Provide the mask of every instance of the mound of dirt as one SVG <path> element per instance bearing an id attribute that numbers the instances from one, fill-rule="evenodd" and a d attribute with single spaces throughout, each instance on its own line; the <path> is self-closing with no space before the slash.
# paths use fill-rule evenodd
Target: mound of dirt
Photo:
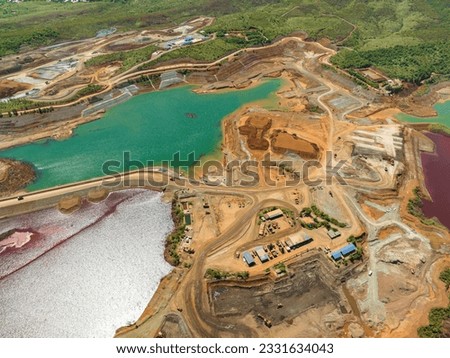
<path id="1" fill-rule="evenodd" d="M 35 180 L 36 176 L 35 172 L 32 165 L 18 161 L 7 159 L 2 158 L 0 161 L 0 197 L 4 197 L 9 196 L 20 190 L 24 188 Z"/>
<path id="2" fill-rule="evenodd" d="M 272 125 L 272 121 L 270 118 L 257 116 L 252 116 L 251 118 L 247 119 L 244 125 L 239 128 L 239 134 L 247 136 L 247 143 L 249 148 L 253 150 L 267 150 L 269 147 L 269 141 L 265 137 L 266 132 L 270 129 Z"/>
<path id="3" fill-rule="evenodd" d="M 9 80 L 0 80 L 0 98 L 6 98 L 11 96 L 20 91 L 26 90 L 32 88 L 32 86 L 24 83 L 21 83 Z"/>
<path id="4" fill-rule="evenodd" d="M 107 198 L 108 194 L 108 192 L 106 189 L 102 188 L 98 188 L 90 191 L 88 193 L 87 197 L 89 201 L 94 202 L 100 202 Z"/>
<path id="5" fill-rule="evenodd" d="M 81 197 L 77 196 L 68 196 L 70 197 L 66 197 L 62 198 L 58 204 L 58 208 L 62 213 L 69 214 L 77 210 L 81 207 L 82 202 Z"/>
<path id="6" fill-rule="evenodd" d="M 304 159 L 319 159 L 319 148 L 316 144 L 300 138 L 295 134 L 290 134 L 284 131 L 276 131 L 271 138 L 271 142 L 273 151 L 279 153 L 283 154 L 288 152 L 295 153 L 299 155 Z"/>

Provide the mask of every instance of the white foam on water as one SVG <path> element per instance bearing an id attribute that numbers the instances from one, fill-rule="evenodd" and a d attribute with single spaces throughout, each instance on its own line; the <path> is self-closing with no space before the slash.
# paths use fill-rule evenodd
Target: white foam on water
<path id="1" fill-rule="evenodd" d="M 171 266 L 163 259 L 164 239 L 173 226 L 170 214 L 170 205 L 161 202 L 161 194 L 142 190 L 136 191 L 125 201 L 118 205 L 113 213 L 87 228 L 23 268 L 0 281 L 0 314 L 1 318 L 0 337 L 112 337 L 117 328 L 135 321 L 143 311 L 156 290 L 161 279 L 170 272 Z"/>

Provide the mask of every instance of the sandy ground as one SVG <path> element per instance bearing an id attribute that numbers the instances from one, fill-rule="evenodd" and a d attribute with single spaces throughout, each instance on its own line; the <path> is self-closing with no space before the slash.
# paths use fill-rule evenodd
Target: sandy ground
<path id="1" fill-rule="evenodd" d="M 400 227 L 395 226 L 391 226 L 379 231 L 378 235 L 378 239 L 380 240 L 384 240 L 393 235 L 400 234 L 404 234 L 404 231 L 399 228 Z"/>
<path id="2" fill-rule="evenodd" d="M 411 305 L 409 313 L 396 329 L 391 331 L 387 330 L 382 333 L 382 336 L 387 337 L 417 337 L 417 329 L 421 326 L 429 324 L 428 315 L 431 308 L 438 307 L 446 307 L 449 302 L 448 293 L 445 289 L 445 284 L 438 278 L 441 272 L 450 265 L 450 257 L 446 257 L 438 260 L 432 265 L 427 278 L 427 282 L 424 283 L 426 286 L 428 294 L 424 297 Z"/>
<path id="3" fill-rule="evenodd" d="M 0 81 L 0 98 L 10 97 L 11 96 L 18 92 L 31 89 L 32 87 L 31 85 L 24 83 L 17 82 L 5 79 L 1 80 Z"/>
<path id="4" fill-rule="evenodd" d="M 60 200 L 58 204 L 58 209 L 63 213 L 69 214 L 79 209 L 81 206 L 82 201 L 80 196 L 72 196 L 70 197 L 66 197 Z"/>
<path id="5" fill-rule="evenodd" d="M 397 114 L 402 113 L 398 108 L 388 108 L 375 113 L 369 116 L 369 118 L 377 122 L 381 122 L 385 123 L 387 119 L 388 120 L 393 120 Z"/>

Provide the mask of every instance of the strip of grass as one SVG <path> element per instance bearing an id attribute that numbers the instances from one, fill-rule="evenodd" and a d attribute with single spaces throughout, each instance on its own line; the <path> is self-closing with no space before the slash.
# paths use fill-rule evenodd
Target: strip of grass
<path id="1" fill-rule="evenodd" d="M 443 281 L 446 285 L 446 287 L 447 291 L 450 287 L 450 268 L 448 268 L 441 272 L 441 273 L 439 277 L 441 281 Z"/>
<path id="2" fill-rule="evenodd" d="M 77 91 L 75 95 L 64 101 L 42 102 L 33 101 L 25 99 L 13 99 L 6 102 L 0 102 L 0 113 L 5 113 L 9 112 L 9 116 L 13 115 L 17 115 L 17 111 L 21 111 L 33 109 L 45 108 L 56 105 L 61 104 L 72 102 L 89 95 L 94 94 L 101 91 L 104 87 L 100 85 L 96 84 L 90 84 L 85 87 Z"/>
<path id="3" fill-rule="evenodd" d="M 434 73 L 446 74 L 450 73 L 450 41 L 422 44 L 414 46 L 396 46 L 388 48 L 366 51 L 355 51 L 345 50 L 340 52 L 331 59 L 334 64 L 344 69 L 361 68 L 371 66 L 375 66 L 386 72 L 389 76 L 420 84 L 421 81 L 428 78 Z"/>
<path id="4" fill-rule="evenodd" d="M 438 123 L 432 123 L 434 124 L 430 124 L 428 130 L 434 133 L 444 134 L 445 135 L 450 136 L 450 128 L 442 124 Z"/>
<path id="5" fill-rule="evenodd" d="M 174 50 L 162 55 L 154 61 L 150 62 L 139 67 L 138 70 L 145 70 L 153 67 L 158 64 L 172 60 L 179 59 L 187 59 L 202 62 L 211 62 L 217 60 L 226 55 L 243 47 L 242 45 L 235 43 L 231 43 L 219 38 L 201 44 L 184 47 Z"/>
<path id="6" fill-rule="evenodd" d="M 122 51 L 109 54 L 101 55 L 95 57 L 85 62 L 86 67 L 102 66 L 116 62 L 121 62 L 121 67 L 120 71 L 125 71 L 143 62 L 148 61 L 151 57 L 152 53 L 156 51 L 157 47 L 153 45 L 150 45 L 143 48 L 127 51 Z"/>
<path id="7" fill-rule="evenodd" d="M 205 273 L 205 278 L 210 279 L 221 280 L 223 279 L 236 278 L 240 279 L 245 280 L 249 277 L 249 271 L 231 272 L 224 271 L 217 269 L 208 268 Z"/>
<path id="8" fill-rule="evenodd" d="M 177 199 L 172 199 L 172 218 L 175 226 L 173 230 L 166 239 L 166 252 L 169 257 L 169 263 L 174 266 L 178 266 L 181 262 L 181 258 L 178 252 L 179 245 L 183 239 L 185 234 L 184 214 L 182 209 L 178 205 Z"/>
<path id="9" fill-rule="evenodd" d="M 421 220 L 419 221 L 425 225 L 436 226 L 440 226 L 442 225 L 435 220 L 431 218 L 427 218 L 424 214 L 422 210 L 423 203 L 422 200 L 422 194 L 419 187 L 415 187 L 413 191 L 414 195 L 413 198 L 409 199 L 407 206 L 407 209 L 410 214 Z"/>

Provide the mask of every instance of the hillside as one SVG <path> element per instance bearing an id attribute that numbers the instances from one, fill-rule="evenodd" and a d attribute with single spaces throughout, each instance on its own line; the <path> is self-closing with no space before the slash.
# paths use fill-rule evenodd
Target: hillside
<path id="1" fill-rule="evenodd" d="M 337 45 L 349 49 L 338 56 L 333 63 L 344 68 L 349 68 L 372 65 L 378 66 L 390 76 L 416 82 L 428 77 L 434 72 L 446 75 L 450 72 L 448 68 L 450 27 L 443 25 L 450 23 L 450 5 L 444 1 L 434 0 L 368 0 L 364 1 L 350 0 L 248 0 L 244 1 L 230 0 L 201 0 L 197 1 L 165 0 L 142 0 L 96 1 L 85 3 L 74 3 L 48 2 L 44 0 L 32 0 L 19 3 L 12 3 L 0 0 L 0 56 L 18 52 L 25 47 L 34 47 L 95 36 L 98 30 L 114 27 L 119 31 L 161 27 L 181 22 L 198 15 L 215 16 L 217 21 L 206 31 L 221 34 L 232 31 L 250 31 L 251 40 L 243 45 L 263 44 L 296 31 L 306 31 L 311 39 L 327 38 Z"/>

